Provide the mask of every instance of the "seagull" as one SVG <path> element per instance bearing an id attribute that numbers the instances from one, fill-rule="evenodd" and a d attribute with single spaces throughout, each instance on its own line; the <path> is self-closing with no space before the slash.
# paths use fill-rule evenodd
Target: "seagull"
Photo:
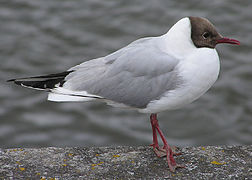
<path id="1" fill-rule="evenodd" d="M 231 44 L 240 45 L 240 41 L 224 37 L 218 33 L 214 25 L 207 18 L 189 16 L 183 18 L 173 25 L 168 32 L 161 36 L 141 38 L 120 49 L 109 55 L 87 61 L 75 66 L 64 72 L 46 75 L 25 78 L 11 79 L 15 84 L 34 89 L 48 91 L 48 101 L 65 102 L 100 101 L 112 106 L 117 107 L 134 109 L 142 113 L 149 113 L 153 136 L 153 142 L 151 145 L 155 153 L 159 157 L 167 156 L 166 157 L 170 171 L 174 172 L 176 168 L 185 166 L 176 163 L 174 158 L 175 152 L 168 144 L 165 137 L 158 124 L 157 115 L 160 111 L 179 109 L 197 99 L 207 91 L 214 83 L 217 80 L 220 69 L 220 63 L 218 54 L 215 48 L 217 44 L 226 43 Z M 159 147 L 157 134 L 159 134 L 163 143 L 163 147 Z"/>

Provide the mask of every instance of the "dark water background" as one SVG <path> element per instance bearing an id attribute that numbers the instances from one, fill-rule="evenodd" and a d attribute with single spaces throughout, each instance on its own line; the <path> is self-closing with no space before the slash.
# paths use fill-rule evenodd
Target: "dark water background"
<path id="1" fill-rule="evenodd" d="M 208 92 L 197 101 L 181 110 L 159 113 L 160 124 L 170 144 L 182 146 L 193 145 L 211 145 L 252 144 L 252 26 L 252 0 L 219 0 L 207 1 L 193 0 L 189 1 L 143 0 L 53 0 L 0 0 L 0 134 L 0 147 L 81 146 L 124 145 L 137 145 L 150 144 L 152 139 L 151 129 L 148 115 L 132 111 L 113 108 L 100 103 L 56 103 L 46 101 L 46 93 L 19 87 L 5 82 L 6 80 L 11 78 L 38 75 L 63 71 L 83 61 L 106 55 L 126 45 L 136 39 L 146 36 L 156 36 L 165 33 L 176 21 L 185 16 L 201 16 L 209 18 L 223 35 L 241 40 L 242 46 L 221 45 L 217 47 L 221 61 L 221 73 L 218 81 Z"/>

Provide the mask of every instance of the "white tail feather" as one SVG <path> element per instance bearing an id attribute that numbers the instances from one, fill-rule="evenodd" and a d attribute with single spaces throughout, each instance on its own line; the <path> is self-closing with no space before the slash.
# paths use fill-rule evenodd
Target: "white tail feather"
<path id="1" fill-rule="evenodd" d="M 48 96 L 48 100 L 50 101 L 63 102 L 73 102 L 84 101 L 88 101 L 100 99 L 104 99 L 100 96 L 98 96 L 90 94 L 85 91 L 74 91 L 66 89 L 61 87 L 57 87 L 57 88 L 51 90 L 51 91 Z"/>
<path id="2" fill-rule="evenodd" d="M 95 100 L 95 98 L 85 97 L 75 96 L 60 94 L 53 93 L 49 93 L 48 95 L 48 99 L 49 101 L 62 102 L 75 102 L 88 101 Z"/>

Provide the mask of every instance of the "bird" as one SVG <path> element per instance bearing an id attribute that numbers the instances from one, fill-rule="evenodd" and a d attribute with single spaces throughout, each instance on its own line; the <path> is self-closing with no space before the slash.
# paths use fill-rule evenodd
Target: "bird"
<path id="1" fill-rule="evenodd" d="M 176 163 L 174 158 L 175 152 L 168 144 L 166 139 L 160 128 L 157 118 L 157 113 L 168 110 L 180 109 L 196 100 L 202 95 L 214 84 L 218 77 L 220 69 L 220 62 L 218 54 L 215 48 L 217 44 L 225 43 L 237 45 L 241 45 L 238 40 L 227 38 L 218 33 L 214 25 L 207 18 L 188 16 L 181 19 L 177 22 L 164 34 L 160 36 L 141 38 L 118 50 L 106 56 L 89 60 L 73 67 L 64 72 L 25 78 L 10 79 L 8 81 L 24 87 L 31 88 L 48 92 L 48 100 L 58 102 L 74 102 L 97 101 L 104 102 L 111 106 L 136 110 L 141 113 L 145 113 L 150 114 L 150 120 L 152 128 L 153 142 L 151 145 L 155 153 L 159 157 L 165 156 L 171 173 L 177 168 L 185 166 Z M 163 143 L 163 147 L 159 146 L 157 135 L 161 137 Z"/>

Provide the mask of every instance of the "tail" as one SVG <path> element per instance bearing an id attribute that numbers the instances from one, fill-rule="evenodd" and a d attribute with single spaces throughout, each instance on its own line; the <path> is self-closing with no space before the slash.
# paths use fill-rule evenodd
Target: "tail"
<path id="1" fill-rule="evenodd" d="M 20 85 L 24 87 L 40 90 L 49 90 L 53 89 L 57 85 L 58 87 L 62 87 L 65 81 L 65 77 L 70 73 L 74 71 L 67 71 L 65 72 L 55 74 L 51 74 L 42 76 L 37 76 L 25 78 L 13 79 L 8 80 L 7 82 L 13 82 L 18 85 Z"/>

